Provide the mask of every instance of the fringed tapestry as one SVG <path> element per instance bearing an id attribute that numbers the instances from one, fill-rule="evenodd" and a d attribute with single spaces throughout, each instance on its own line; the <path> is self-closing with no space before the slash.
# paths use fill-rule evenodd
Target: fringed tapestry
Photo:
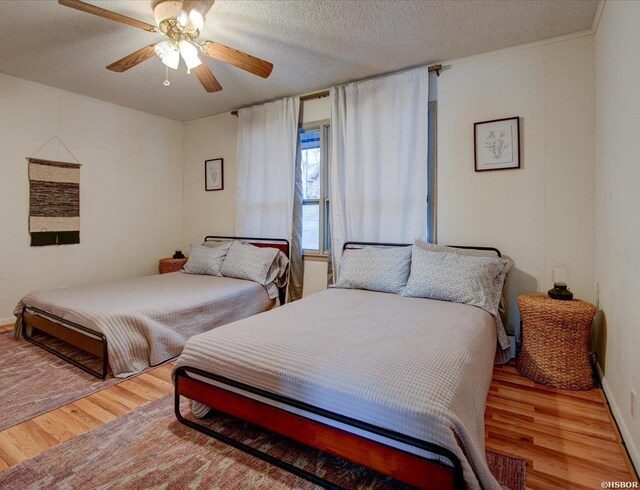
<path id="1" fill-rule="evenodd" d="M 80 242 L 80 196 L 79 192 L 80 176 L 80 164 L 51 161 L 29 158 L 30 209 L 29 216 L 29 231 L 31 235 L 31 246 L 44 246 L 53 245 L 76 244 Z"/>

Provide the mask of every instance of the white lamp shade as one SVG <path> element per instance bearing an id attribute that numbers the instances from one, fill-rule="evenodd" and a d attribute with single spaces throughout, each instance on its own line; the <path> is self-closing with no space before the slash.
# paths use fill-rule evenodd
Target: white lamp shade
<path id="1" fill-rule="evenodd" d="M 179 65 L 180 53 L 177 48 L 174 42 L 166 40 L 160 43 L 155 46 L 155 52 L 165 65 L 173 69 L 177 69 Z"/>
<path id="2" fill-rule="evenodd" d="M 179 42 L 180 53 L 187 66 L 188 70 L 195 68 L 201 64 L 201 60 L 199 59 L 198 52 L 197 48 L 192 44 L 185 40 Z"/>

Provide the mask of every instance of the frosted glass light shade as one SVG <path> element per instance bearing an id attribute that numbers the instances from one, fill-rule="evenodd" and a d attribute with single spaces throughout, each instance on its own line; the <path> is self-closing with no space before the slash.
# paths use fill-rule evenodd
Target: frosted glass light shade
<path id="1" fill-rule="evenodd" d="M 184 10 L 180 12 L 178 17 L 178 21 L 181 26 L 190 31 L 196 31 L 200 32 L 204 25 L 204 18 L 199 12 L 195 10 L 191 10 L 188 15 Z"/>
<path id="2" fill-rule="evenodd" d="M 566 286 L 568 284 L 569 276 L 569 269 L 566 264 L 561 263 L 557 263 L 554 267 L 552 271 L 552 278 L 554 285 Z"/>
<path id="3" fill-rule="evenodd" d="M 197 48 L 192 44 L 185 40 L 179 42 L 180 53 L 187 66 L 188 70 L 195 68 L 201 64 L 201 60 L 199 59 L 198 52 Z"/>
<path id="4" fill-rule="evenodd" d="M 189 20 L 194 29 L 201 31 L 204 26 L 204 19 L 200 12 L 193 10 L 192 10 L 189 15 Z"/>
<path id="5" fill-rule="evenodd" d="M 179 65 L 180 53 L 177 48 L 174 42 L 168 40 L 160 43 L 155 46 L 155 51 L 158 56 L 166 66 L 173 69 L 177 69 Z"/>

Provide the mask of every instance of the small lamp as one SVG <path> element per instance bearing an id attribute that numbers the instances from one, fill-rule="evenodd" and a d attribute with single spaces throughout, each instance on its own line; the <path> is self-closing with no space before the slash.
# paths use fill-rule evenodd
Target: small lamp
<path id="1" fill-rule="evenodd" d="M 549 290 L 548 294 L 552 299 L 561 300 L 573 300 L 573 293 L 569 290 L 567 285 L 569 276 L 569 268 L 564 263 L 559 263 L 554 266 L 552 273 L 552 279 L 554 284 L 554 288 Z"/>
<path id="2" fill-rule="evenodd" d="M 181 246 L 180 242 L 176 242 L 176 249 L 175 253 L 172 258 L 177 259 L 181 259 L 185 258 L 185 257 L 181 250 Z"/>

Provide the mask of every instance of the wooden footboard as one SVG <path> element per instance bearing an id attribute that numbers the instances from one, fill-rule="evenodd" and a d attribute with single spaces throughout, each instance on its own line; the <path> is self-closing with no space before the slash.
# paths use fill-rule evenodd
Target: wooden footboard
<path id="1" fill-rule="evenodd" d="M 449 451 L 422 442 L 418 448 L 436 452 L 451 460 L 455 468 L 333 427 L 193 378 L 187 375 L 184 367 L 176 371 L 176 415 L 181 422 L 195 429 L 222 440 L 280 467 L 328 488 L 338 488 L 333 484 L 281 461 L 273 461 L 274 457 L 262 457 L 256 449 L 244 447 L 242 443 L 231 443 L 226 436 L 221 436 L 210 429 L 185 418 L 180 414 L 179 405 L 180 395 L 203 403 L 219 411 L 246 421 L 286 437 L 386 475 L 421 489 L 445 490 L 463 487 L 459 462 Z M 411 438 L 401 437 L 404 443 Z M 189 372 L 198 371 L 187 368 Z M 280 397 L 277 401 L 282 402 Z"/>
<path id="2" fill-rule="evenodd" d="M 107 340 L 103 334 L 88 329 L 79 325 L 75 326 L 78 330 L 70 328 L 43 317 L 29 313 L 24 309 L 22 315 L 22 334 L 25 339 L 72 364 L 97 377 L 102 379 L 106 378 L 108 371 L 108 361 Z M 61 353 L 42 343 L 29 334 L 27 327 L 31 327 L 39 331 L 63 341 L 77 348 L 95 356 L 102 361 L 102 372 L 97 371 Z M 80 331 L 86 331 L 89 335 L 81 333 Z"/>

